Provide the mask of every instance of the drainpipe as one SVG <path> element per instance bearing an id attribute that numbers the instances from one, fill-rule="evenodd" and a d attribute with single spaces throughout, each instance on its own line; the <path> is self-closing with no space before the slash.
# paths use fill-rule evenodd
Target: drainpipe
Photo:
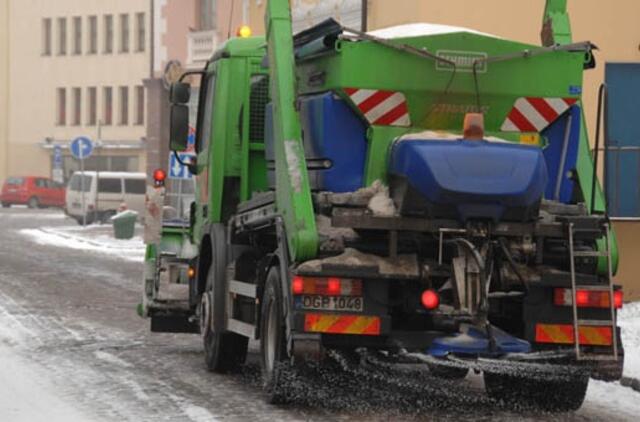
<path id="1" fill-rule="evenodd" d="M 361 13 L 361 32 L 367 32 L 368 28 L 368 0 L 362 0 Z"/>

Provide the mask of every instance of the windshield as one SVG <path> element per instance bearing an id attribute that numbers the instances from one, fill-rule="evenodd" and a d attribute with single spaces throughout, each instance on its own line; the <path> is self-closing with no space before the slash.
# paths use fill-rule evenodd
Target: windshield
<path id="1" fill-rule="evenodd" d="M 90 189 L 92 177 L 87 175 L 83 176 L 79 174 L 74 174 L 70 180 L 69 185 L 69 189 L 73 191 L 81 192 L 83 191 L 87 193 Z M 84 183 L 82 182 L 84 177 Z"/>

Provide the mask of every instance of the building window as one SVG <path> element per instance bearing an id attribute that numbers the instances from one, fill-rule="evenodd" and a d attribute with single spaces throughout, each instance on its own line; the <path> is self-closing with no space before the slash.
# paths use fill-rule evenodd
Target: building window
<path id="1" fill-rule="evenodd" d="M 56 120 L 56 124 L 61 126 L 66 125 L 66 88 L 57 88 L 57 99 Z"/>
<path id="2" fill-rule="evenodd" d="M 144 125 L 144 116 L 145 106 L 144 99 L 145 101 L 144 86 L 135 86 L 136 111 L 135 124 L 138 125 Z"/>
<path id="3" fill-rule="evenodd" d="M 217 19 L 216 14 L 216 0 L 199 0 L 199 9 L 200 9 L 198 14 L 200 22 L 198 23 L 200 24 L 199 29 L 204 31 L 209 30 L 215 29 L 215 23 Z"/>
<path id="4" fill-rule="evenodd" d="M 95 87 L 89 87 L 87 90 L 87 126 L 95 126 L 97 121 L 97 91 Z"/>
<path id="5" fill-rule="evenodd" d="M 88 20 L 89 32 L 88 30 L 89 35 L 87 49 L 87 54 L 96 54 L 98 47 L 98 39 L 97 16 L 89 16 Z"/>
<path id="6" fill-rule="evenodd" d="M 113 92 L 111 87 L 103 87 L 103 119 L 102 124 L 107 125 L 112 125 L 113 121 Z"/>
<path id="7" fill-rule="evenodd" d="M 72 88 L 73 102 L 73 114 L 72 125 L 77 126 L 81 125 L 81 88 Z"/>
<path id="8" fill-rule="evenodd" d="M 119 125 L 128 125 L 129 105 L 129 94 L 128 87 L 122 85 L 119 89 L 120 108 L 119 109 Z"/>
<path id="9" fill-rule="evenodd" d="M 120 52 L 125 53 L 129 52 L 130 33 L 129 22 L 129 15 L 125 14 L 121 14 L 119 20 L 120 18 Z"/>
<path id="10" fill-rule="evenodd" d="M 104 54 L 111 54 L 113 51 L 114 32 L 113 23 L 113 15 L 104 15 Z"/>
<path id="11" fill-rule="evenodd" d="M 51 55 L 52 45 L 51 39 L 52 31 L 52 24 L 50 18 L 42 19 L 42 55 L 49 56 Z"/>
<path id="12" fill-rule="evenodd" d="M 57 18 L 58 28 L 58 55 L 67 55 L 67 22 L 66 18 Z"/>
<path id="13" fill-rule="evenodd" d="M 82 54 L 82 17 L 73 17 L 73 54 L 78 55 Z"/>
<path id="14" fill-rule="evenodd" d="M 144 13 L 136 13 L 136 52 L 144 52 L 146 45 L 146 22 Z"/>

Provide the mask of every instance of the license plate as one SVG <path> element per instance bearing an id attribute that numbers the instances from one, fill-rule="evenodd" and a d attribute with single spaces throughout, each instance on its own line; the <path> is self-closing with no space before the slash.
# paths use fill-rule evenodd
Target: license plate
<path id="1" fill-rule="evenodd" d="M 363 300 L 362 296 L 331 296 L 309 295 L 304 295 L 297 298 L 297 308 L 307 310 L 347 311 L 352 312 L 363 312 Z"/>

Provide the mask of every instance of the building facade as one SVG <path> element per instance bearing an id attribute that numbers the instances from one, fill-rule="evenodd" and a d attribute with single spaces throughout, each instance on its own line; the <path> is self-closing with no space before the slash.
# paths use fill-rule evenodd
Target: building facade
<path id="1" fill-rule="evenodd" d="M 70 141 L 79 136 L 85 136 L 93 140 L 97 148 L 93 156 L 85 161 L 85 169 L 124 171 L 139 171 L 145 168 L 146 156 L 145 152 L 146 96 L 143 81 L 151 73 L 150 48 L 150 2 L 145 0 L 115 0 L 107 2 L 96 0 L 7 0 L 5 18 L 9 24 L 0 26 L 8 30 L 8 76 L 9 80 L 7 122 L 7 164 L 0 178 L 10 175 L 52 175 L 53 165 L 52 153 L 56 145 L 62 149 L 62 167 L 65 178 L 80 167 L 78 161 L 71 157 L 68 147 Z"/>
<path id="2" fill-rule="evenodd" d="M 4 179 L 7 173 L 8 161 L 9 157 L 8 152 L 8 125 L 9 89 L 9 33 L 8 24 L 9 0 L 0 0 L 0 180 Z"/>

